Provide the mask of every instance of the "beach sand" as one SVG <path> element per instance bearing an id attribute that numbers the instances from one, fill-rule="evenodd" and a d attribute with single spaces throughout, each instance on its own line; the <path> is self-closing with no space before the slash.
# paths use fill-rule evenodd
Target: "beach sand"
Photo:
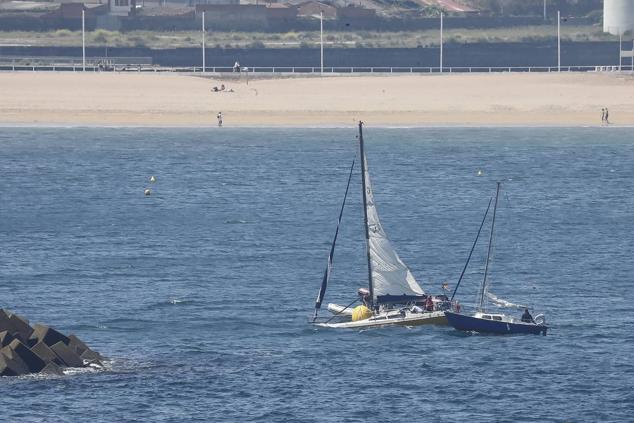
<path id="1" fill-rule="evenodd" d="M 216 114 L 222 110 L 225 126 L 349 126 L 362 119 L 371 126 L 487 125 L 583 126 L 601 124 L 601 108 L 608 106 L 611 120 L 615 125 L 634 125 L 634 76 L 630 74 L 568 73 L 522 73 L 362 76 L 301 77 L 268 79 L 250 79 L 247 85 L 244 76 L 230 75 L 218 78 L 159 73 L 0 72 L 0 125 L 190 126 L 216 126 Z M 223 84 L 234 92 L 212 92 L 210 88 Z"/>

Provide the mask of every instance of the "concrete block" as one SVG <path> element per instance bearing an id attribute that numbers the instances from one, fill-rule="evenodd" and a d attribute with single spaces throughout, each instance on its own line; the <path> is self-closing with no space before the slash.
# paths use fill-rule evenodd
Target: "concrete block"
<path id="1" fill-rule="evenodd" d="M 33 328 L 29 325 L 29 321 L 15 314 L 11 314 L 9 321 L 12 327 L 11 333 L 15 337 L 21 339 L 25 344 L 33 332 Z"/>
<path id="2" fill-rule="evenodd" d="M 88 349 L 82 353 L 80 357 L 84 360 L 104 360 L 104 357 L 100 354 L 96 352 L 89 349 Z"/>
<path id="3" fill-rule="evenodd" d="M 42 342 L 38 342 L 36 345 L 31 348 L 31 351 L 40 357 L 44 362 L 49 363 L 53 363 L 59 365 L 64 365 L 64 363 L 57 355 L 52 349 Z"/>
<path id="4" fill-rule="evenodd" d="M 16 370 L 11 364 L 10 359 L 1 354 L 0 355 L 0 376 L 17 376 L 20 374 Z"/>
<path id="5" fill-rule="evenodd" d="M 50 347 L 55 353 L 64 363 L 66 366 L 73 367 L 84 367 L 83 361 L 80 356 L 79 356 L 66 345 L 61 341 Z"/>
<path id="6" fill-rule="evenodd" d="M 3 309 L 0 309 L 0 332 L 7 331 L 11 333 L 13 330 L 13 328 L 11 324 L 10 319 L 11 314 L 7 311 Z"/>
<path id="7" fill-rule="evenodd" d="M 6 346 L 12 341 L 15 339 L 7 330 L 0 332 L 0 348 Z"/>
<path id="8" fill-rule="evenodd" d="M 45 374 L 63 376 L 64 374 L 61 367 L 58 365 L 52 362 L 50 362 L 44 367 L 40 373 Z"/>
<path id="9" fill-rule="evenodd" d="M 64 344 L 68 345 L 70 341 L 69 338 L 54 329 L 44 325 L 36 324 L 33 329 L 33 332 L 30 339 L 35 339 L 39 342 L 43 342 L 45 344 L 49 347 L 59 342 L 63 342 Z"/>
<path id="10" fill-rule="evenodd" d="M 68 336 L 69 341 L 68 346 L 79 355 L 83 354 L 86 350 L 90 350 L 90 348 L 75 335 L 73 334 L 72 334 Z"/>
<path id="11" fill-rule="evenodd" d="M 0 368 L 4 368 L 4 370 L 0 370 L 0 374 L 8 376 L 17 375 L 22 375 L 30 373 L 28 366 L 16 355 L 12 351 L 10 356 L 4 353 L 5 352 L 0 352 Z"/>
<path id="12" fill-rule="evenodd" d="M 43 369 L 46 364 L 41 358 L 34 353 L 25 345 L 17 339 L 15 339 L 10 343 L 8 347 L 18 356 L 24 361 L 31 372 L 36 373 Z"/>

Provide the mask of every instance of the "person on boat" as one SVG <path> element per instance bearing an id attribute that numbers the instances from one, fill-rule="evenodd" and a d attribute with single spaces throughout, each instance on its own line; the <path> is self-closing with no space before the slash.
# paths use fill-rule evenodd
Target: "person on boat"
<path id="1" fill-rule="evenodd" d="M 528 309 L 529 308 L 525 308 L 524 312 L 521 318 L 521 321 L 527 323 L 535 323 L 534 319 L 533 318 Z"/>
<path id="2" fill-rule="evenodd" d="M 433 302 L 432 297 L 431 295 L 428 295 L 425 304 L 425 309 L 428 311 L 432 311 L 434 310 L 434 306 Z"/>

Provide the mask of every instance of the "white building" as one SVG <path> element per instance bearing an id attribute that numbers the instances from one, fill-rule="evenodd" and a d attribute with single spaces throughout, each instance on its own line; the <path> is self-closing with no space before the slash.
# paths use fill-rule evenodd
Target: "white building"
<path id="1" fill-rule="evenodd" d="M 133 6 L 134 0 L 108 0 L 110 13 L 111 15 L 120 16 L 128 16 L 132 10 Z"/>
<path id="2" fill-rule="evenodd" d="M 622 34 L 628 31 L 634 31 L 634 0 L 604 0 L 604 14 L 603 18 L 604 32 L 608 32 L 614 35 Z"/>

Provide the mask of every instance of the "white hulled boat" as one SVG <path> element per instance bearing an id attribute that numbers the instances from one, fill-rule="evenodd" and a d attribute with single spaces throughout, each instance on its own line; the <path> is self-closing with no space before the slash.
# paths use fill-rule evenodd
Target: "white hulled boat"
<path id="1" fill-rule="evenodd" d="M 328 318 L 319 318 L 318 314 L 329 282 L 337 237 L 355 165 L 353 160 L 335 234 L 331 247 L 327 265 L 315 305 L 313 323 L 318 326 L 334 328 L 362 328 L 395 325 L 412 326 L 426 324 L 447 324 L 445 310 L 451 309 L 451 304 L 445 294 L 435 297 L 425 293 L 405 263 L 401 260 L 387 236 L 380 222 L 375 203 L 364 151 L 363 124 L 359 121 L 359 146 L 361 161 L 361 177 L 367 253 L 368 287 L 359 289 L 357 298 L 347 306 L 329 304 L 328 309 L 333 315 Z"/>

